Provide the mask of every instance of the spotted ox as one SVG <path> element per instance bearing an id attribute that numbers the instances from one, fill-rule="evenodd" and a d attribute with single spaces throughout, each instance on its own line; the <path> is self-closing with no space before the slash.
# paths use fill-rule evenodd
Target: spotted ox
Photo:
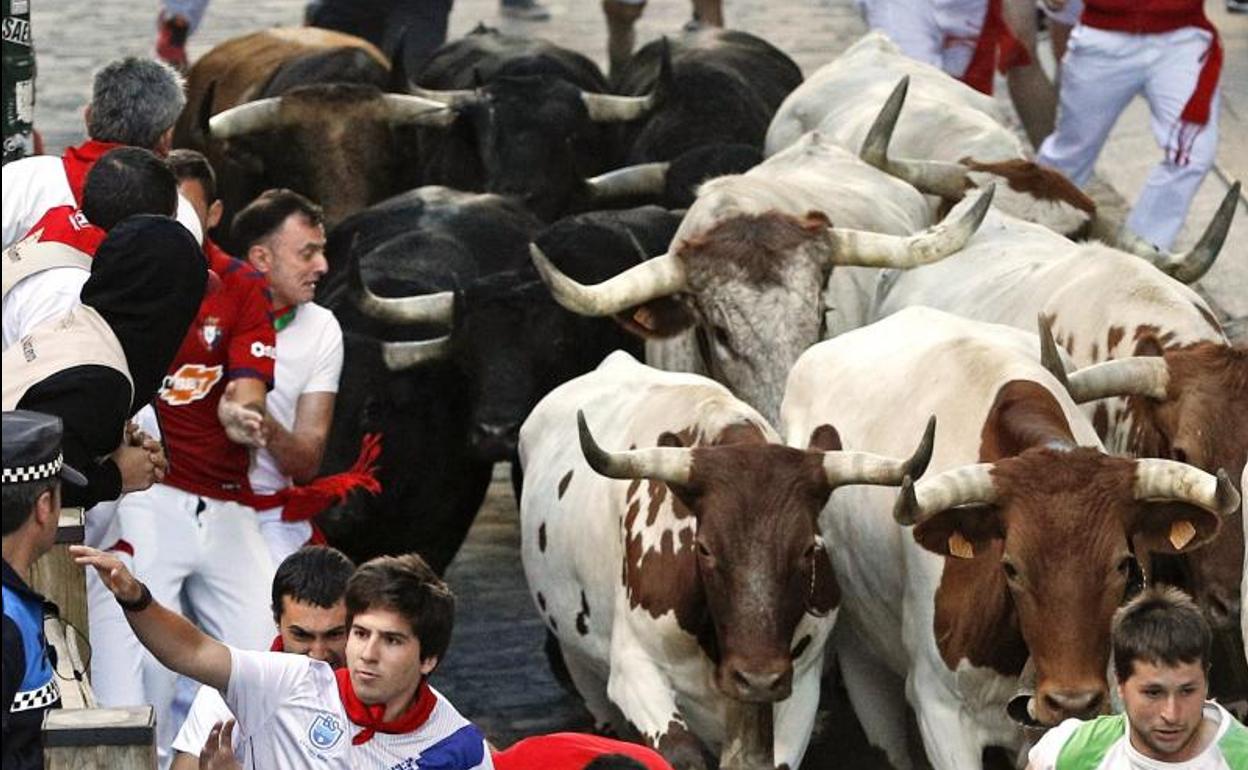
<path id="1" fill-rule="evenodd" d="M 817 705 L 825 639 L 834 622 L 840 594 L 827 557 L 839 544 L 825 543 L 816 532 L 815 517 L 834 487 L 855 483 L 898 484 L 905 473 L 922 472 L 931 443 L 932 425 L 909 461 L 841 451 L 832 425 L 814 427 L 800 450 L 778 445 L 778 435 L 757 412 L 731 395 L 722 385 L 693 374 L 661 372 L 617 351 L 594 370 L 552 391 L 533 411 L 520 431 L 520 457 L 526 475 L 521 505 L 522 560 L 537 609 L 559 643 L 571 677 L 599 725 L 637 732 L 679 768 L 703 768 L 703 748 L 716 752 L 724 768 L 797 768 L 807 745 Z M 925 429 L 919 425 L 905 456 Z"/>
<path id="2" fill-rule="evenodd" d="M 1064 234 L 1086 233 L 1097 210 L 1093 201 L 1059 172 L 1033 163 L 1023 141 L 1007 127 L 1000 105 L 933 66 L 908 58 L 884 35 L 877 31 L 868 34 L 842 55 L 817 71 L 784 101 L 769 127 L 765 152 L 772 155 L 795 141 L 804 131 L 819 129 L 841 146 L 857 153 L 867 143 L 871 127 L 900 80 L 907 79 L 910 93 L 892 139 L 893 153 L 899 158 L 943 162 L 929 165 L 926 174 L 911 173 L 914 167 L 898 160 L 887 167 L 889 171 L 940 197 L 931 199 L 936 206 L 946 199 L 959 199 L 967 189 L 997 182 L 996 207 L 1018 217 L 1044 225 Z"/>
<path id="3" fill-rule="evenodd" d="M 895 768 L 911 767 L 906 746 L 907 704 L 913 709 L 928 758 L 936 770 L 979 768 L 985 747 L 1021 748 L 1023 730 L 1007 717 L 1006 705 L 1029 658 L 1036 674 L 1033 720 L 1049 727 L 1068 717 L 1085 718 L 1108 709 L 1109 620 L 1128 589 L 1133 566 L 1132 545 L 1184 554 L 1210 541 L 1239 499 L 1230 480 L 1172 460 L 1119 458 L 1104 453 L 1095 430 L 1062 386 L 1039 362 L 1037 337 L 1008 327 L 972 321 L 927 308 L 908 308 L 876 323 L 813 346 L 792 370 L 782 410 L 782 431 L 790 445 L 801 445 L 812 428 L 835 423 L 845 447 L 888 454 L 900 450 L 932 412 L 940 425 L 928 477 L 894 492 L 857 486 L 835 493 L 820 517 L 820 530 L 829 543 L 853 543 L 853 547 L 828 549 L 842 592 L 842 612 L 832 640 L 852 704 L 872 743 L 886 750 Z"/>
<path id="4" fill-rule="evenodd" d="M 926 205 L 918 192 L 814 134 L 745 174 L 721 177 L 703 184 L 665 254 L 589 288 L 562 275 L 535 249 L 534 260 L 557 301 L 573 311 L 590 315 L 631 314 L 639 332 L 655 340 L 679 337 L 666 345 L 651 346 L 647 360 L 668 369 L 708 372 L 769 418 L 777 413 L 787 371 L 804 349 L 822 338 L 825 282 L 834 265 L 883 265 L 906 268 L 938 260 L 957 250 L 974 230 L 988 205 L 989 194 L 950 214 L 947 222 L 925 231 L 930 221 Z"/>
<path id="5" fill-rule="evenodd" d="M 382 93 L 389 79 L 389 64 L 380 51 L 362 38 L 317 28 L 274 28 L 226 40 L 198 59 L 188 74 L 188 102 L 175 127 L 174 145 L 204 151 L 217 170 L 225 211 L 220 236 L 228 245 L 228 226 L 234 213 L 265 188 L 280 187 L 295 189 L 323 206 L 329 226 L 368 205 L 419 184 L 414 132 L 406 127 L 447 121 L 448 114 L 443 105 L 406 95 Z"/>

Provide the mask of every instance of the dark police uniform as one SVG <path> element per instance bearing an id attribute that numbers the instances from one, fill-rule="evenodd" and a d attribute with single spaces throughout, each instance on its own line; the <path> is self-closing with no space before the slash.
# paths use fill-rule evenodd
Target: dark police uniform
<path id="1" fill-rule="evenodd" d="M 61 706 L 60 693 L 43 629 L 45 614 L 57 612 L 55 606 L 29 587 L 8 562 L 3 561 L 3 695 L 0 701 L 2 728 L 0 756 L 4 770 L 37 770 L 43 767 L 41 740 L 41 728 L 44 711 Z M 60 476 L 65 481 L 80 485 L 87 480 L 75 470 L 63 464 L 61 449 L 62 424 L 59 418 L 28 411 L 3 412 L 3 485 L 40 481 Z"/>

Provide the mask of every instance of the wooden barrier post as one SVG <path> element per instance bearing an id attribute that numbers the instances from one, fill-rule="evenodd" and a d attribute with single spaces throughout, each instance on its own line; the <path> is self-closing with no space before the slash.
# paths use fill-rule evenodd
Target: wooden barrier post
<path id="1" fill-rule="evenodd" d="M 44 770 L 156 770 L 155 719 L 153 707 L 146 705 L 120 708 L 53 709 L 46 712 L 43 725 L 44 757 Z"/>
<path id="2" fill-rule="evenodd" d="M 84 638 L 88 638 L 88 622 L 85 572 L 82 567 L 74 563 L 68 552 L 68 546 L 84 543 L 84 511 L 80 508 L 62 508 L 61 515 L 55 546 L 32 566 L 29 585 L 58 606 L 61 618 L 73 626 Z"/>

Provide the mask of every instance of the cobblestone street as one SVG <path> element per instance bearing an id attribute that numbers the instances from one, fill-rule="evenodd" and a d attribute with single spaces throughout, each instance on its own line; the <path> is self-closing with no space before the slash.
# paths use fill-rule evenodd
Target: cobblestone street
<path id="1" fill-rule="evenodd" d="M 550 674 L 543 651 L 544 629 L 528 595 L 520 562 L 516 506 L 502 466 L 467 544 L 447 576 L 459 598 L 456 629 L 449 655 L 433 682 L 500 747 L 528 734 L 589 727 L 589 718 L 576 699 L 563 691 Z M 151 55 L 155 31 L 156 1 L 103 0 L 90 6 L 83 0 L 33 0 L 32 32 L 38 60 L 36 123 L 51 154 L 83 139 L 82 110 L 89 95 L 91 71 L 107 61 L 123 54 Z M 726 24 L 764 37 L 794 58 L 807 76 L 849 46 L 866 28 L 851 0 L 724 0 Z M 1226 48 L 1218 166 L 1202 187 L 1177 247 L 1190 247 L 1234 179 L 1248 180 L 1248 15 L 1230 16 L 1220 0 L 1206 4 L 1209 16 L 1221 30 Z M 456 0 L 449 33 L 455 38 L 482 22 L 514 32 L 538 35 L 586 54 L 606 70 L 606 33 L 599 2 L 549 1 L 554 16 L 544 23 L 501 19 L 496 0 Z M 1150 134 L 1146 106 L 1138 98 L 1120 120 L 1101 158 L 1098 174 L 1131 201 L 1160 154 Z M 303 0 L 212 0 L 203 25 L 189 45 L 192 60 L 222 40 L 266 26 L 300 24 Z M 1248 197 L 1242 198 L 1229 242 L 1201 287 L 1226 317 L 1248 323 Z M 886 768 L 849 728 L 838 724 L 834 734 L 819 733 L 804 767 Z M 651 0 L 638 27 L 638 45 L 678 29 L 690 18 L 689 0 Z"/>

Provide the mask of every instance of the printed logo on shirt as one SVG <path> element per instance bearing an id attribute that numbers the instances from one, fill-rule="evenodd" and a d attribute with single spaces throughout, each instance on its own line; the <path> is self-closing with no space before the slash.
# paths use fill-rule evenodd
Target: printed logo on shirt
<path id="1" fill-rule="evenodd" d="M 44 230 L 41 228 L 32 232 L 25 238 L 10 247 L 5 251 L 5 255 L 9 261 L 13 263 L 20 262 L 25 255 L 25 252 L 39 242 Z"/>
<path id="2" fill-rule="evenodd" d="M 314 747 L 323 751 L 331 749 L 342 737 L 344 731 L 338 719 L 326 712 L 319 712 L 310 726 L 307 737 Z"/>
<path id="3" fill-rule="evenodd" d="M 214 350 L 217 343 L 220 339 L 221 335 L 220 322 L 218 317 L 209 316 L 205 318 L 200 327 L 199 334 L 200 340 L 209 351 Z"/>
<path id="4" fill-rule="evenodd" d="M 275 346 L 266 345 L 258 340 L 252 343 L 250 350 L 252 356 L 258 358 L 265 358 L 276 359 L 276 350 Z"/>
<path id="5" fill-rule="evenodd" d="M 206 397 L 223 377 L 223 367 L 219 365 L 208 367 L 197 364 L 184 364 L 174 373 L 165 377 L 159 394 L 161 399 L 168 404 L 176 406 L 188 404 Z"/>

